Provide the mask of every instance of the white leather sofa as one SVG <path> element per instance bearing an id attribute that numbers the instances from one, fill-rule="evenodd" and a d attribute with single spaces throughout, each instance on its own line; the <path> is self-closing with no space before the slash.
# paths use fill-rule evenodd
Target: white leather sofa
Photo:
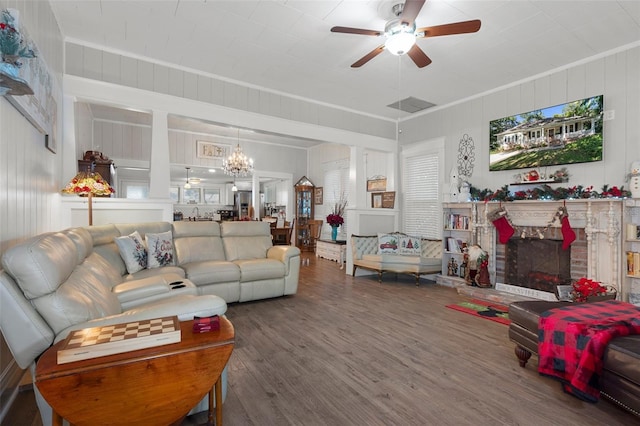
<path id="1" fill-rule="evenodd" d="M 412 254 L 406 253 L 412 250 L 395 249 L 387 251 L 381 248 L 381 235 L 371 235 L 367 236 L 351 235 L 351 246 L 353 265 L 352 273 L 355 277 L 357 267 L 378 272 L 378 282 L 382 282 L 382 273 L 387 272 L 410 274 L 415 276 L 417 286 L 421 275 L 433 274 L 441 272 L 442 264 L 442 241 L 416 237 L 421 244 Z M 398 242 L 406 238 L 415 238 L 399 232 L 394 232 L 383 235 Z"/>
<path id="2" fill-rule="evenodd" d="M 271 246 L 269 224 L 260 222 L 231 222 L 220 224 L 216 222 L 156 222 L 152 223 L 120 224 L 71 229 L 38 235 L 11 248 L 4 253 L 0 273 L 0 329 L 17 364 L 22 368 L 29 368 L 34 375 L 37 358 L 54 343 L 65 338 L 71 330 L 173 315 L 177 315 L 180 320 L 189 320 L 196 316 L 224 315 L 228 302 L 243 301 L 293 294 L 297 291 L 300 260 L 299 249 L 292 246 Z M 129 274 L 114 239 L 138 231 L 143 238 L 146 233 L 172 232 L 175 257 L 175 264 Z M 50 424 L 51 410 L 34 386 L 36 398 L 44 424 Z M 206 410 L 208 406 L 206 397 L 191 413 Z M 223 374 L 223 399 L 226 392 L 226 368 Z M 181 280 L 182 288 L 170 284 Z"/>

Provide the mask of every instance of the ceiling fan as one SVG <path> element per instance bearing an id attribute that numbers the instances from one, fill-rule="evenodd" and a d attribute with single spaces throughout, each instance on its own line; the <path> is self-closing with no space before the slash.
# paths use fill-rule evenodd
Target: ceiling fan
<path id="1" fill-rule="evenodd" d="M 384 31 L 380 31 L 337 26 L 331 28 L 331 32 L 376 36 L 384 36 L 386 39 L 385 43 L 379 46 L 351 65 L 354 68 L 360 67 L 385 50 L 397 56 L 407 54 L 420 69 L 428 65 L 433 61 L 416 44 L 416 39 L 423 38 L 477 32 L 480 28 L 481 20 L 473 20 L 428 27 L 416 28 L 415 20 L 426 0 L 406 0 L 404 4 L 400 3 L 393 6 L 392 11 L 396 17 L 386 22 Z"/>

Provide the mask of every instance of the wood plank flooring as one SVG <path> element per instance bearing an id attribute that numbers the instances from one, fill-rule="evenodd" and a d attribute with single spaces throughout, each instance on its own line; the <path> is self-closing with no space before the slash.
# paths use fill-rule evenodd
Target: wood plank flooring
<path id="1" fill-rule="evenodd" d="M 309 266 L 302 266 L 298 293 L 294 296 L 230 305 L 227 315 L 236 328 L 236 345 L 229 364 L 229 384 L 224 410 L 224 425 L 422 425 L 623 425 L 640 424 L 640 420 L 605 400 L 595 404 L 582 402 L 562 392 L 559 383 L 537 375 L 535 355 L 526 370 L 519 367 L 504 325 L 445 308 L 447 304 L 469 299 L 452 290 L 421 279 L 420 287 L 414 286 L 414 277 L 385 275 L 380 285 L 375 276 L 353 278 L 345 274 L 335 262 L 304 255 L 310 258 Z M 40 426 L 32 392 L 21 393 L 5 424 Z M 185 420 L 182 426 L 192 426 L 206 421 L 206 416 L 198 415 Z"/>

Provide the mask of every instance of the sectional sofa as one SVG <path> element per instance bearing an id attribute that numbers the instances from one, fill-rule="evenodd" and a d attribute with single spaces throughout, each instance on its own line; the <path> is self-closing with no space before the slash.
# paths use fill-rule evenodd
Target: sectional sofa
<path id="1" fill-rule="evenodd" d="M 121 224 L 74 228 L 38 235 L 12 247 L 3 254 L 0 275 L 0 329 L 18 366 L 34 370 L 36 359 L 54 343 L 66 337 L 72 330 L 172 315 L 183 321 L 198 316 L 223 315 L 229 302 L 240 302 L 296 294 L 300 263 L 300 250 L 293 246 L 272 246 L 269 224 L 261 222 L 155 222 Z M 44 424 L 50 424 L 50 408 L 34 388 Z M 192 412 L 208 409 L 206 398 Z M 226 369 L 223 375 L 223 397 L 226 387 Z"/>

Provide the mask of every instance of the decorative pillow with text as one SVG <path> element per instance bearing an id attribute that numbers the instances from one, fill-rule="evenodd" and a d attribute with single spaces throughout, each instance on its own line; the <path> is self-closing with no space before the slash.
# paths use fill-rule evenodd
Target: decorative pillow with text
<path id="1" fill-rule="evenodd" d="M 412 236 L 401 236 L 400 239 L 398 253 L 408 255 L 421 255 L 421 238 Z"/>
<path id="2" fill-rule="evenodd" d="M 137 230 L 128 236 L 123 236 L 115 238 L 115 242 L 118 247 L 120 255 L 125 263 L 128 273 L 132 274 L 146 268 L 147 266 L 147 252 L 143 240 Z"/>
<path id="3" fill-rule="evenodd" d="M 172 232 L 167 230 L 167 232 L 154 234 L 149 232 L 145 236 L 146 243 L 148 251 L 148 263 L 147 268 L 149 269 L 156 268 L 173 264 L 174 250 L 173 251 Z"/>
<path id="4" fill-rule="evenodd" d="M 378 233 L 378 254 L 394 254 L 398 253 L 399 236 L 396 234 L 386 234 Z"/>

